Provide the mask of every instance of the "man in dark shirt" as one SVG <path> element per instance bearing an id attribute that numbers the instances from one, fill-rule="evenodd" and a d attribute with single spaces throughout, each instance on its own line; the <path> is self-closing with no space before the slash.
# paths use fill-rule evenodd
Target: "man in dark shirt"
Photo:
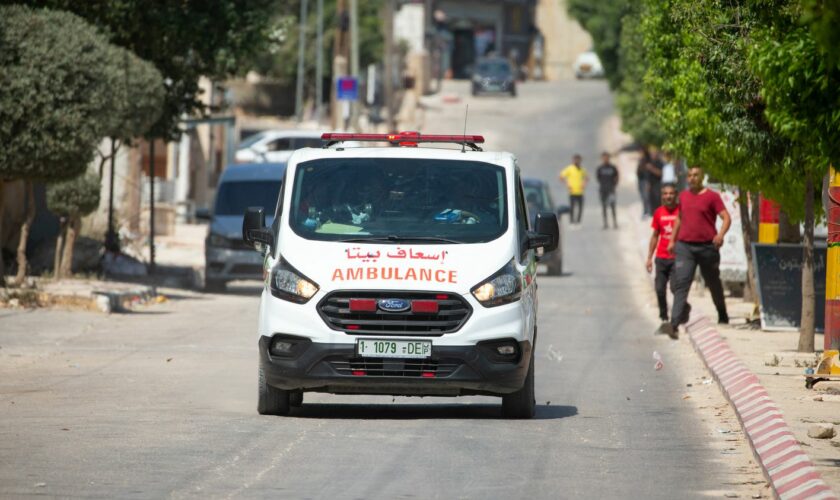
<path id="1" fill-rule="evenodd" d="M 704 170 L 698 166 L 692 166 L 688 172 L 688 180 L 689 188 L 681 193 L 679 199 L 680 208 L 667 251 L 676 254 L 675 270 L 671 285 L 674 297 L 669 334 L 672 338 L 678 338 L 677 326 L 688 321 L 687 297 L 698 264 L 704 280 L 709 289 L 718 314 L 718 322 L 724 324 L 729 322 L 719 270 L 720 258 L 719 248 L 723 245 L 725 235 L 731 224 L 731 219 L 719 194 L 703 186 Z M 723 220 L 720 230 L 716 230 L 716 220 L 719 216 Z"/>
<path id="2" fill-rule="evenodd" d="M 612 213 L 613 227 L 617 229 L 616 208 L 616 195 L 615 191 L 619 181 L 619 174 L 618 170 L 614 165 L 610 163 L 610 156 L 606 151 L 601 154 L 602 163 L 597 169 L 596 175 L 599 186 L 600 201 L 602 205 L 603 221 L 603 229 L 608 229 L 608 218 L 607 209 L 609 204 Z"/>

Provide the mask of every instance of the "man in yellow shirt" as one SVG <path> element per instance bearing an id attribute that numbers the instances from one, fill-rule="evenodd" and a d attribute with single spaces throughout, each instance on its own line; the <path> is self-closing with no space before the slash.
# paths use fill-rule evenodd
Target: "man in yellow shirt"
<path id="1" fill-rule="evenodd" d="M 583 196 L 588 176 L 586 171 L 581 165 L 582 158 L 579 154 L 575 154 L 572 159 L 572 163 L 563 169 L 559 174 L 559 178 L 565 181 L 570 195 L 570 223 L 580 225 L 583 207 Z"/>

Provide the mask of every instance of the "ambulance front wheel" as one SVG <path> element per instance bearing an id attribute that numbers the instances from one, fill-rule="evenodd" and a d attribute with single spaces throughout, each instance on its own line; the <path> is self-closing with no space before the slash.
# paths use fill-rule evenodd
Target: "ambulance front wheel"
<path id="1" fill-rule="evenodd" d="M 259 366 L 258 375 L 258 413 L 262 415 L 287 415 L 290 410 L 291 404 L 289 391 L 278 389 L 267 384 L 263 368 Z"/>
<path id="2" fill-rule="evenodd" d="M 513 393 L 504 395 L 502 399 L 502 413 L 504 417 L 511 418 L 526 419 L 534 417 L 536 405 L 535 400 L 535 386 L 534 381 L 535 377 L 534 370 L 534 350 L 532 350 L 529 368 L 522 388 Z"/>

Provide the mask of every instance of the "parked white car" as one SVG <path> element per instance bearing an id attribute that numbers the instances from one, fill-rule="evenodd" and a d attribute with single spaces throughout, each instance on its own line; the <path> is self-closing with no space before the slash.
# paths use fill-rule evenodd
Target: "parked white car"
<path id="1" fill-rule="evenodd" d="M 593 51 L 588 51 L 580 54 L 576 59 L 573 65 L 576 78 L 580 79 L 585 78 L 600 78 L 604 77 L 604 70 L 598 55 Z"/>
<path id="2" fill-rule="evenodd" d="M 308 147 L 319 148 L 324 144 L 321 138 L 323 131 L 307 130 L 266 130 L 248 137 L 240 143 L 235 154 L 235 163 L 253 163 L 260 162 L 285 163 L 295 150 Z"/>

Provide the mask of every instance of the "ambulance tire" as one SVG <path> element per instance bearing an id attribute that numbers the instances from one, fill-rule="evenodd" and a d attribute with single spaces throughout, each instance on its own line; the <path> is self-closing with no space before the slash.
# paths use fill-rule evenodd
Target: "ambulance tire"
<path id="1" fill-rule="evenodd" d="M 290 407 L 301 407 L 303 403 L 303 397 L 304 399 L 303 391 L 291 391 L 289 394 Z"/>
<path id="2" fill-rule="evenodd" d="M 519 390 L 510 394 L 504 395 L 502 399 L 502 413 L 505 418 L 527 419 L 535 417 L 535 411 L 534 368 L 535 361 L 533 349 L 532 348 L 531 358 L 528 371 L 523 387 Z"/>
<path id="3" fill-rule="evenodd" d="M 547 265 L 547 274 L 551 276 L 562 276 L 563 272 L 562 260 L 559 259 Z"/>
<path id="4" fill-rule="evenodd" d="M 261 366 L 258 373 L 258 403 L 257 410 L 260 415 L 287 415 L 291 409 L 289 391 L 279 389 L 269 386 L 266 382 L 264 372 Z"/>

